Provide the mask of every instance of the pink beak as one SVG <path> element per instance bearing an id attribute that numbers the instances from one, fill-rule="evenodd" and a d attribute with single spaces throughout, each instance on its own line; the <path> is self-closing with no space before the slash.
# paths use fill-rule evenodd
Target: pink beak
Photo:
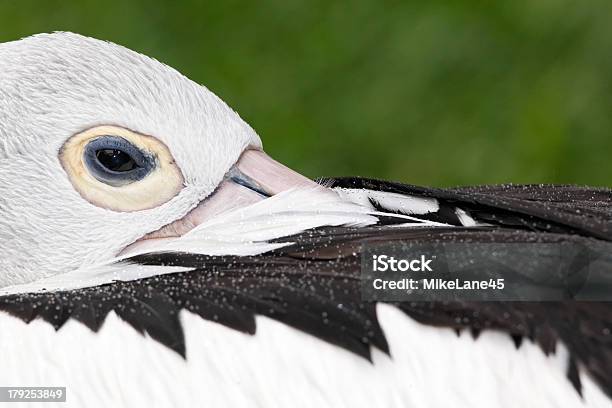
<path id="1" fill-rule="evenodd" d="M 227 174 L 217 189 L 207 198 L 201 202 L 184 217 L 153 232 L 146 235 L 123 250 L 120 255 L 125 255 L 143 249 L 160 240 L 180 237 L 200 224 L 222 213 L 250 205 L 284 191 L 295 188 L 307 187 L 312 188 L 324 188 L 313 181 L 279 163 L 260 150 L 246 150 Z"/>

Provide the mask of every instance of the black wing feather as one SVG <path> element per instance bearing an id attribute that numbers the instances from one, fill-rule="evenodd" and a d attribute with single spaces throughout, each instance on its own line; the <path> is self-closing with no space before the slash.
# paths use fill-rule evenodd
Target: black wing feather
<path id="1" fill-rule="evenodd" d="M 386 243 L 392 241 L 434 242 L 541 243 L 578 242 L 610 245 L 605 240 L 611 240 L 612 196 L 609 190 L 562 186 L 513 186 L 471 187 L 443 190 L 361 179 L 335 179 L 327 182 L 335 187 L 362 188 L 435 198 L 448 205 L 467 209 L 473 217 L 492 222 L 496 227 L 462 228 L 386 228 L 379 226 L 364 228 L 326 228 L 308 231 L 290 240 L 297 244 L 269 253 L 252 257 L 216 257 L 178 253 L 145 255 L 132 258 L 130 262 L 152 265 L 172 265 L 190 267 L 194 271 L 158 276 L 132 282 L 117 282 L 99 287 L 61 292 L 0 296 L 0 309 L 28 322 L 38 316 L 59 329 L 71 316 L 94 331 L 98 331 L 107 316 L 112 310 L 137 330 L 149 336 L 185 356 L 184 338 L 178 315 L 180 309 L 186 309 L 206 319 L 249 334 L 255 334 L 255 315 L 267 316 L 369 359 L 372 346 L 388 352 L 388 344 L 377 319 L 374 303 L 361 301 L 360 282 L 360 253 L 364 244 Z M 601 302 L 405 302 L 396 304 L 404 313 L 425 324 L 469 331 L 476 337 L 484 330 L 500 330 L 510 334 L 518 349 L 526 338 L 538 344 L 546 354 L 553 353 L 558 342 L 564 342 L 571 355 L 568 377 L 577 390 L 581 389 L 578 366 L 591 375 L 608 395 L 612 396 L 612 304 Z"/>
<path id="2" fill-rule="evenodd" d="M 429 188 L 377 180 L 358 178 L 340 178 L 338 179 L 326 179 L 326 185 L 333 188 L 344 188 L 365 189 L 424 197 L 437 198 L 442 204 L 455 206 L 468 210 L 472 216 L 493 224 L 519 227 L 537 231 L 567 233 L 574 233 L 612 241 L 612 190 L 605 188 L 598 188 L 562 185 L 510 185 L 467 187 L 444 189 Z"/>

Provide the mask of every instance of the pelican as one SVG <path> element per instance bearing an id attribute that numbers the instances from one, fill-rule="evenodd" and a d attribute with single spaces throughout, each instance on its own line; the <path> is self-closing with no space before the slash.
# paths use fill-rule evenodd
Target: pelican
<path id="1" fill-rule="evenodd" d="M 414 407 L 612 407 L 612 305 L 602 302 L 367 301 L 360 291 L 360 263 L 365 246 L 380 243 L 573 243 L 608 250 L 612 236 L 612 193 L 609 189 L 567 186 L 513 185 L 437 189 L 359 178 L 341 178 L 312 181 L 267 156 L 257 133 L 216 95 L 162 63 L 115 44 L 65 32 L 37 35 L 0 45 L 0 294 L 0 386 L 65 386 L 67 406 Z"/>

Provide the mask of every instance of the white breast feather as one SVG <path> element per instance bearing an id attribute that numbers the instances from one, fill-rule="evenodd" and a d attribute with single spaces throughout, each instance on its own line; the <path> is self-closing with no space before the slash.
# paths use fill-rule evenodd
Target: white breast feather
<path id="1" fill-rule="evenodd" d="M 0 346 L 3 368 L 0 372 L 0 385 L 67 386 L 67 407 L 169 407 L 327 407 L 340 408 L 403 407 L 504 408 L 612 407 L 612 403 L 587 376 L 583 375 L 584 402 L 566 378 L 567 353 L 562 346 L 555 356 L 546 357 L 536 345 L 526 341 L 518 351 L 509 337 L 503 333 L 486 332 L 477 340 L 465 334 L 458 338 L 452 330 L 429 327 L 417 323 L 392 306 L 378 305 L 379 319 L 389 341 L 392 357 L 374 350 L 373 364 L 346 351 L 262 316 L 257 319 L 258 331 L 255 336 L 245 335 L 183 311 L 181 317 L 186 330 L 187 360 L 154 341 L 139 334 L 114 314 L 110 315 L 99 334 L 93 333 L 79 323 L 72 321 L 56 333 L 47 323 L 35 321 L 27 325 L 18 320 L 0 313 Z"/>

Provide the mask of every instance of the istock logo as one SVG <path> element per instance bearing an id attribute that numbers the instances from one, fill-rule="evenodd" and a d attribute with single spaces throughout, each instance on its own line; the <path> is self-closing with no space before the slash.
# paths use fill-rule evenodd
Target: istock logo
<path id="1" fill-rule="evenodd" d="M 411 271 L 418 272 L 433 271 L 430 265 L 433 259 L 428 259 L 425 255 L 421 255 L 419 259 L 413 259 L 409 260 L 405 259 L 396 259 L 395 257 L 386 255 L 373 255 L 373 271 L 378 272 L 384 272 L 388 271 L 393 272 L 404 272 Z"/>

